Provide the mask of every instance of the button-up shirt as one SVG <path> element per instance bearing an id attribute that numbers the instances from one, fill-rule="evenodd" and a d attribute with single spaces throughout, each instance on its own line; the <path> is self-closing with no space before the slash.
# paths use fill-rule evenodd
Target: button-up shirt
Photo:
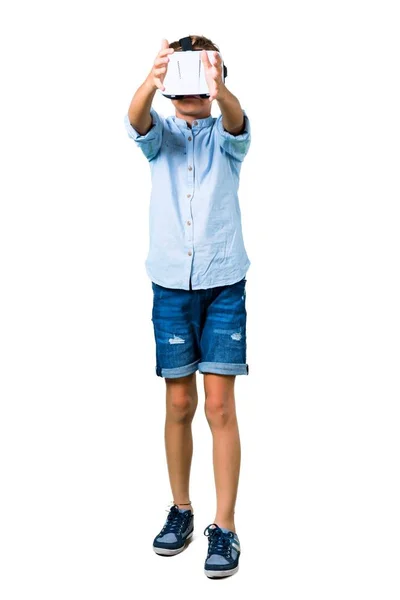
<path id="1" fill-rule="evenodd" d="M 250 122 L 244 110 L 245 130 L 235 137 L 223 128 L 222 115 L 217 118 L 211 116 L 193 121 L 191 129 L 186 121 L 175 116 L 163 117 L 151 108 L 152 127 L 145 135 L 141 135 L 131 126 L 127 113 L 123 119 L 128 134 L 142 150 L 150 165 L 152 180 L 152 188 L 150 202 L 150 244 L 145 266 L 148 275 L 152 281 L 164 287 L 196 290 L 232 284 L 244 278 L 250 265 L 243 241 L 238 191 L 241 166 L 250 146 Z"/>

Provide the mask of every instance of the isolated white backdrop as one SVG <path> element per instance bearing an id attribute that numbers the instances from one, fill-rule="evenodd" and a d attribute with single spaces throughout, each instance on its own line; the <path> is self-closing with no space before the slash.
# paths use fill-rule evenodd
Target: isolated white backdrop
<path id="1" fill-rule="evenodd" d="M 1 19 L 1 280 L 1 595 L 4 600 L 34 598 L 49 599 L 174 598 L 178 595 L 239 598 L 257 586 L 254 596 L 275 599 L 399 598 L 399 305 L 399 25 L 394 2 L 304 1 L 225 3 L 46 2 L 3 4 Z M 148 164 L 122 126 L 132 96 L 149 71 L 163 37 L 171 41 L 192 33 L 204 34 L 217 42 L 230 72 L 226 85 L 238 96 L 252 123 L 252 146 L 242 168 L 240 195 L 245 243 L 252 264 L 247 276 L 248 344 L 249 377 L 237 377 L 237 406 L 242 442 L 242 468 L 236 518 L 243 551 L 239 575 L 217 584 L 203 575 L 206 544 L 202 529 L 214 519 L 215 502 L 211 461 L 211 436 L 204 418 L 202 394 L 194 424 L 195 444 L 191 493 L 196 515 L 196 538 L 185 553 L 169 560 L 155 556 L 150 542 L 164 522 L 170 497 L 163 447 L 164 382 L 154 374 L 155 353 L 151 317 L 152 290 L 145 271 L 150 175 Z M 170 101 L 158 96 L 154 106 L 165 115 L 173 113 Z"/>

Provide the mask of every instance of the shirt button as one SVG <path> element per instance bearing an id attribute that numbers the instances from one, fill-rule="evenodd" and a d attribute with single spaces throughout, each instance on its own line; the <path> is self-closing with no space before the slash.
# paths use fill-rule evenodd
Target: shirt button
<path id="1" fill-rule="evenodd" d="M 191 194 L 187 194 L 187 198 L 190 198 L 191 196 Z"/>
<path id="2" fill-rule="evenodd" d="M 191 222 L 189 221 L 187 221 L 187 225 L 190 226 L 191 224 Z"/>
<path id="3" fill-rule="evenodd" d="M 192 124 L 193 126 L 197 126 L 198 125 L 198 121 L 195 120 Z"/>
<path id="4" fill-rule="evenodd" d="M 192 142 L 192 138 L 190 135 L 188 138 L 189 143 L 191 140 Z"/>
<path id="5" fill-rule="evenodd" d="M 188 256 L 192 256 L 192 252 L 190 250 L 188 253 Z"/>
<path id="6" fill-rule="evenodd" d="M 192 166 L 189 166 L 188 169 L 190 171 L 192 171 Z"/>

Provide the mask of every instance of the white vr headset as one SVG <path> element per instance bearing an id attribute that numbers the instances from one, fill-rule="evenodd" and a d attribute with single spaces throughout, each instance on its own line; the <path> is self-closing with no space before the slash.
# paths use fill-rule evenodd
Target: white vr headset
<path id="1" fill-rule="evenodd" d="M 169 57 L 169 61 L 165 78 L 163 83 L 165 90 L 161 92 L 166 98 L 179 99 L 191 95 L 198 95 L 202 98 L 208 98 L 210 94 L 208 88 L 204 73 L 204 69 L 201 58 L 201 50 L 193 50 L 191 37 L 187 37 L 179 40 L 182 50 L 172 53 Z M 222 80 L 224 82 L 227 75 L 227 68 L 222 62 L 223 67 Z M 213 51 L 207 51 L 210 61 L 213 56 Z"/>

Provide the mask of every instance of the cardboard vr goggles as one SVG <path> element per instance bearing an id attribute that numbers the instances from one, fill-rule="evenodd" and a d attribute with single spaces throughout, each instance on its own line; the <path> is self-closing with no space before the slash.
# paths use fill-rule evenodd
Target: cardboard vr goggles
<path id="1" fill-rule="evenodd" d="M 165 78 L 163 83 L 165 90 L 161 92 L 165 97 L 173 99 L 180 99 L 186 96 L 195 95 L 205 99 L 210 96 L 207 83 L 205 77 L 203 64 L 201 58 L 201 50 L 193 50 L 191 38 L 187 37 L 179 40 L 182 50 L 172 53 L 169 57 L 169 61 Z M 227 75 L 227 67 L 222 63 L 222 79 L 224 82 Z M 207 51 L 211 63 L 214 51 Z"/>

